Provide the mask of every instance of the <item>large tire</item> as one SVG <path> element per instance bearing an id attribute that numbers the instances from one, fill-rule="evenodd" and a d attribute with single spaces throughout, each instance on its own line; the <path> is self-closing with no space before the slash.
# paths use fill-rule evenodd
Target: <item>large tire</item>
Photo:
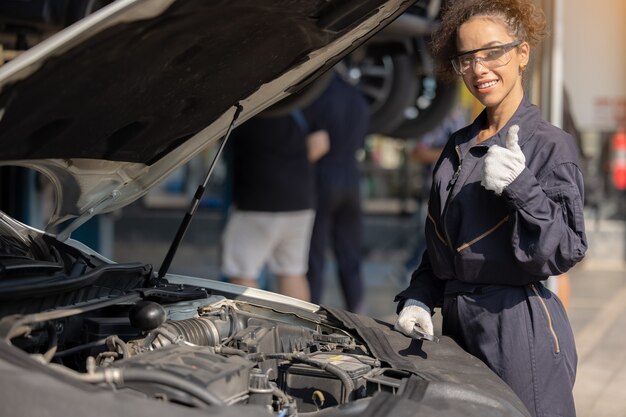
<path id="1" fill-rule="evenodd" d="M 415 73 L 415 60 L 411 55 L 404 53 L 370 54 L 357 61 L 349 57 L 338 65 L 339 72 L 348 82 L 354 85 L 361 91 L 368 101 L 370 115 L 369 130 L 372 133 L 388 134 L 394 131 L 405 119 L 404 113 L 405 109 L 411 106 L 418 90 L 418 85 Z"/>
<path id="2" fill-rule="evenodd" d="M 458 91 L 459 87 L 458 83 L 447 84 L 433 77 L 422 77 L 422 83 L 430 83 L 431 93 L 420 95 L 416 100 L 416 104 L 415 108 L 418 112 L 415 118 L 410 119 L 406 119 L 394 130 L 390 132 L 390 136 L 401 138 L 414 138 L 418 139 L 426 133 L 439 125 L 451 111 L 458 99 Z M 426 95 L 429 98 L 422 100 Z M 426 88 L 422 88 L 423 93 Z"/>

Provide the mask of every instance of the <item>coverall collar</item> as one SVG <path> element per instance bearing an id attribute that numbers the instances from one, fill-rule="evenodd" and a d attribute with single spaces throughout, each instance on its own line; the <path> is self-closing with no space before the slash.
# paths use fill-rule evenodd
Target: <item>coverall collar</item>
<path id="1" fill-rule="evenodd" d="M 455 139 L 455 146 L 464 156 L 468 149 L 474 146 L 482 146 L 489 147 L 495 144 L 504 147 L 506 146 L 505 141 L 507 132 L 512 125 L 517 124 L 521 127 L 518 134 L 520 147 L 533 136 L 541 120 L 541 115 L 539 109 L 535 106 L 525 97 L 524 97 L 514 114 L 504 127 L 491 137 L 477 145 L 476 142 L 478 133 L 487 122 L 487 116 L 486 109 L 481 112 L 476 118 L 471 125 L 467 135 L 458 135 Z"/>

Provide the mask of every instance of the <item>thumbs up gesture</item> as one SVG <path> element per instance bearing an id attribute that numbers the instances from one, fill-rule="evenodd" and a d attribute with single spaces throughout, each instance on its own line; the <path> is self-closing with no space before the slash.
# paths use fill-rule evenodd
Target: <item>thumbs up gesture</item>
<path id="1" fill-rule="evenodd" d="M 518 139 L 519 125 L 512 125 L 508 131 L 506 139 L 506 148 L 496 145 L 490 147 L 485 157 L 482 175 L 481 184 L 485 189 L 493 191 L 498 195 L 501 195 L 503 190 L 522 172 L 525 166 L 525 157 L 518 143 Z"/>

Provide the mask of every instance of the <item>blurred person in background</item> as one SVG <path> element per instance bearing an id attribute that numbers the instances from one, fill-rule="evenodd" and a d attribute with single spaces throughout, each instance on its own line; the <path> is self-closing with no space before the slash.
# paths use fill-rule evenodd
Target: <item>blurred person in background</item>
<path id="1" fill-rule="evenodd" d="M 327 88 L 318 99 L 304 111 L 305 115 L 315 129 L 328 132 L 330 143 L 329 151 L 316 163 L 316 213 L 309 254 L 309 266 L 307 275 L 310 285 L 312 302 L 319 304 L 323 293 L 326 250 L 330 242 L 336 260 L 339 281 L 347 310 L 358 313 L 364 313 L 364 290 L 361 272 L 361 260 L 363 225 L 360 196 L 360 172 L 356 154 L 358 150 L 363 147 L 368 128 L 368 108 L 366 100 L 356 88 L 335 75 Z"/>
<path id="2" fill-rule="evenodd" d="M 481 359 L 514 390 L 533 416 L 576 416 L 572 390 L 575 380 L 577 357 L 572 330 L 563 306 L 557 296 L 545 288 L 542 282 L 549 276 L 563 274 L 583 258 L 587 248 L 583 216 L 583 177 L 579 168 L 576 144 L 568 134 L 543 120 L 540 111 L 524 95 L 522 76 L 529 62 L 530 50 L 545 34 L 545 20 L 542 12 L 529 0 L 459 0 L 448 4 L 442 15 L 442 23 L 433 35 L 434 54 L 445 74 L 460 76 L 468 89 L 486 108 L 473 123 L 452 135 L 435 167 L 426 227 L 427 249 L 407 288 L 396 296 L 398 316 L 395 328 L 409 336 L 419 338 L 421 333 L 433 334 L 432 313 L 434 306 L 442 305 L 442 333 L 452 338 L 471 354 Z"/>
<path id="3" fill-rule="evenodd" d="M 234 130 L 230 141 L 232 162 L 232 184 L 233 206 L 222 237 L 222 274 L 232 283 L 252 287 L 258 287 L 257 280 L 265 265 L 278 279 L 278 292 L 305 301 L 310 299 L 309 285 L 306 277 L 310 239 L 314 218 L 314 176 L 313 163 L 326 153 L 329 145 L 327 132 L 321 131 L 311 131 L 304 119 L 301 111 L 295 111 L 288 115 L 279 117 L 255 117 Z"/>

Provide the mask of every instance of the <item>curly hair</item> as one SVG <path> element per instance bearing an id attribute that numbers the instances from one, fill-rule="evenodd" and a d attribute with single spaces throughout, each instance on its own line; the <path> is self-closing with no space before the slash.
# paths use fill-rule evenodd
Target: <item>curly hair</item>
<path id="1" fill-rule="evenodd" d="M 440 25 L 433 34 L 431 44 L 433 55 L 437 63 L 437 71 L 443 79 L 451 80 L 456 77 L 449 61 L 450 57 L 456 54 L 456 40 L 458 28 L 464 23 L 474 16 L 481 16 L 500 17 L 505 24 L 510 35 L 515 39 L 525 41 L 532 45 L 537 44 L 546 34 L 546 23 L 543 11 L 534 4 L 532 0 L 449 0 L 442 13 Z"/>

